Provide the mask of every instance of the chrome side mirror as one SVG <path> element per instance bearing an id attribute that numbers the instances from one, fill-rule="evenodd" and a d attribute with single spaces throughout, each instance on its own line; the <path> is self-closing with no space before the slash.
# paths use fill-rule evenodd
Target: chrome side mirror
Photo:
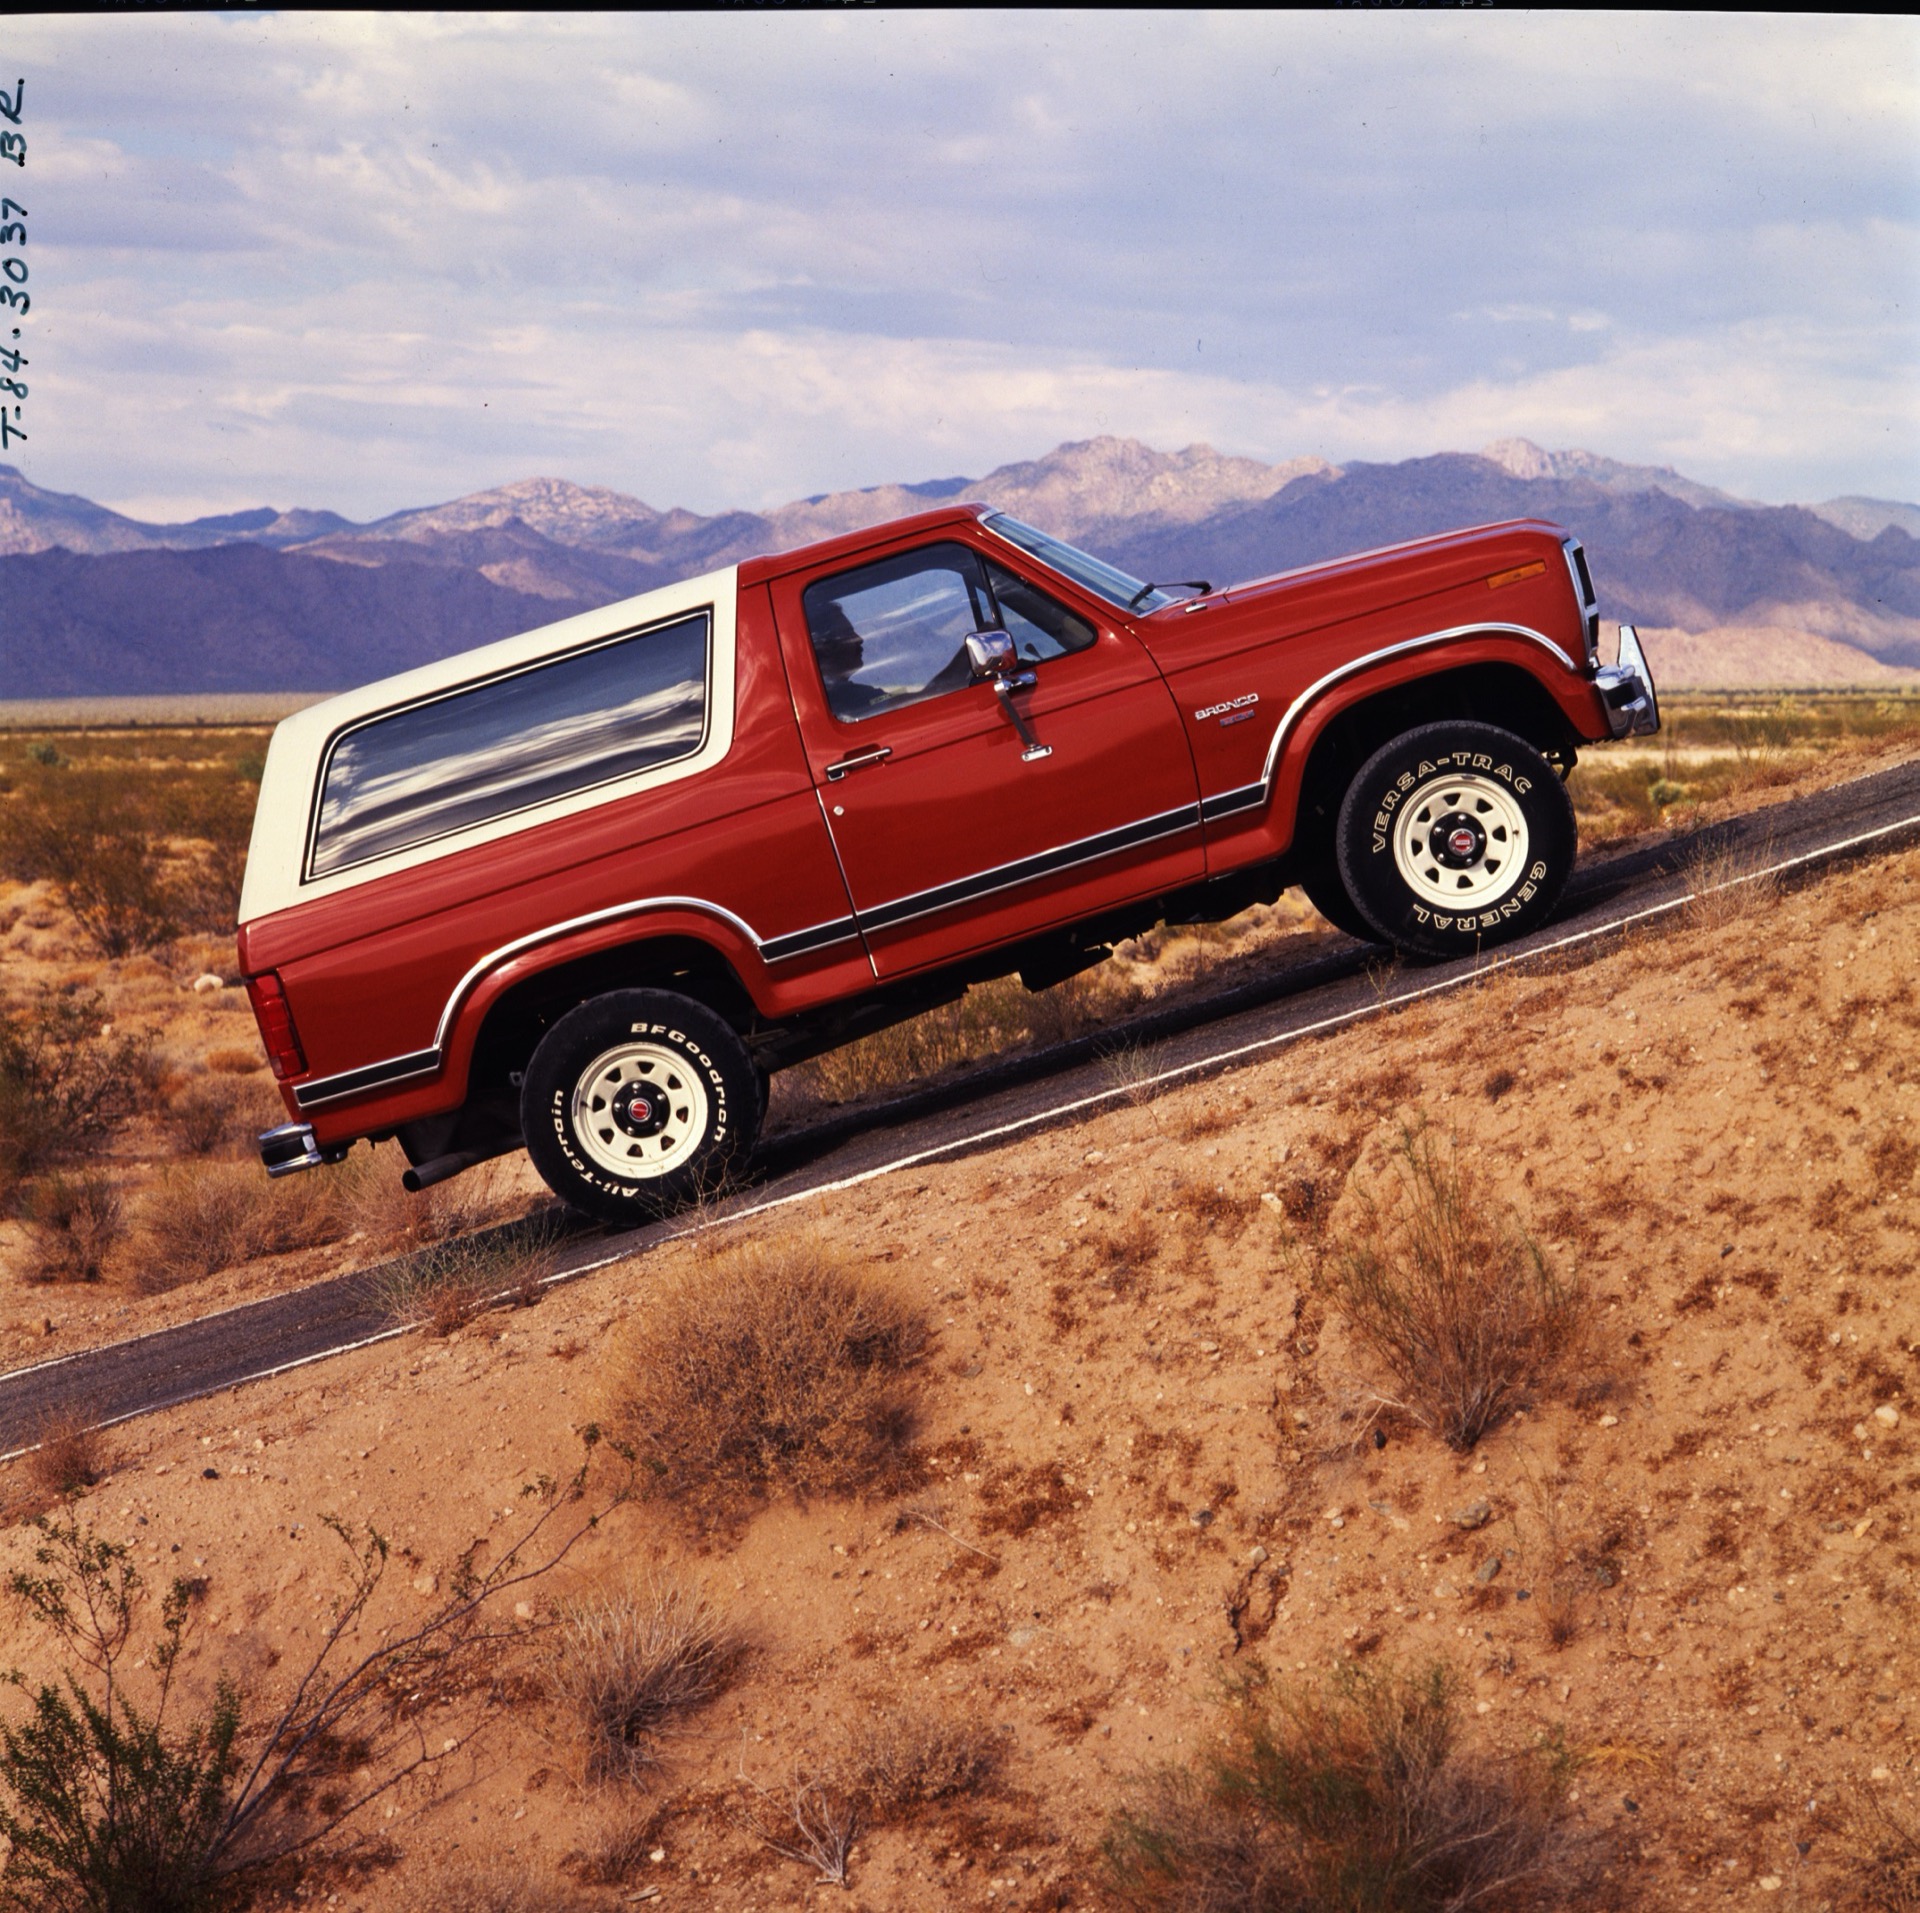
<path id="1" fill-rule="evenodd" d="M 987 630 L 974 632 L 964 640 L 973 682 L 996 682 L 1008 678 L 1018 670 L 1018 657 L 1011 637 L 1004 630 Z"/>

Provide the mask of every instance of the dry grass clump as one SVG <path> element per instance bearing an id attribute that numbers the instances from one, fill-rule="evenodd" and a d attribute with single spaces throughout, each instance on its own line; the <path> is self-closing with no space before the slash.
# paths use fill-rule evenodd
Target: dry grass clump
<path id="1" fill-rule="evenodd" d="M 1327 1689 L 1297 1691 L 1267 1703 L 1248 1693 L 1245 1721 L 1208 1771 L 1165 1768 L 1140 1784 L 1134 1803 L 1116 1816 L 1105 1851 L 1120 1904 L 1152 1913 L 1426 1913 L 1555 1907 L 1577 1897 L 1583 1884 L 1565 1808 L 1566 1761 L 1537 1755 L 1497 1759 L 1462 1749 L 1458 1680 L 1438 1664 L 1419 1671 L 1343 1669 Z"/>
<path id="2" fill-rule="evenodd" d="M 167 1114 L 181 1153 L 193 1157 L 206 1157 L 216 1154 L 238 1138 L 236 1120 L 240 1100 L 229 1083 L 210 1077 L 191 1080 L 171 1101 Z"/>
<path id="3" fill-rule="evenodd" d="M 1779 898 L 1779 877 L 1766 868 L 1774 859 L 1771 841 L 1751 849 L 1740 849 L 1724 842 L 1706 844 L 1684 862 L 1681 873 L 1691 893 L 1682 913 L 1688 928 L 1715 929 L 1755 918 Z"/>
<path id="4" fill-rule="evenodd" d="M 265 1251 L 271 1186 L 257 1167 L 228 1163 L 181 1165 L 162 1172 L 139 1207 L 139 1237 L 132 1259 L 134 1285 L 145 1294 L 161 1293 L 247 1260 Z"/>
<path id="5" fill-rule="evenodd" d="M 1358 1340 L 1388 1372 L 1399 1392 L 1395 1405 L 1463 1452 L 1565 1367 L 1583 1339 L 1588 1319 L 1587 1295 L 1575 1277 L 1561 1278 L 1506 1205 L 1498 1203 L 1466 1164 L 1424 1124 L 1401 1130 L 1398 1173 L 1382 1191 L 1360 1191 L 1358 1225 L 1333 1257 L 1333 1283 Z"/>
<path id="6" fill-rule="evenodd" d="M 548 1671 L 549 1691 L 576 1723 L 585 1739 L 589 1772 L 603 1778 L 634 1778 L 658 1764 L 661 1740 L 681 1718 L 717 1696 L 729 1684 L 744 1658 L 743 1640 L 700 1591 L 678 1581 L 658 1577 L 636 1587 L 601 1592 L 563 1606 Z"/>
<path id="7" fill-rule="evenodd" d="M 171 1164 L 142 1197 L 136 1214 L 137 1232 L 124 1257 L 136 1289 L 155 1295 L 264 1255 L 281 1253 L 335 1239 L 346 1229 L 337 1191 L 317 1172 L 276 1181 L 266 1177 L 257 1163 L 219 1162 Z"/>
<path id="8" fill-rule="evenodd" d="M 36 1445 L 22 1460 L 27 1484 L 45 1502 L 69 1500 L 101 1482 L 108 1470 L 104 1433 L 75 1410 L 68 1408 L 51 1412 L 41 1423 L 35 1434 Z"/>
<path id="9" fill-rule="evenodd" d="M 902 1485 L 910 1478 L 913 1413 L 901 1376 L 926 1344 L 926 1326 L 920 1311 L 893 1289 L 852 1267 L 811 1237 L 792 1236 L 721 1253 L 666 1279 L 615 1349 L 606 1380 L 608 1431 L 632 1450 L 640 1466 L 683 1508 L 711 1517 L 781 1490 L 799 1496 Z"/>
<path id="10" fill-rule="evenodd" d="M 479 1234 L 449 1236 L 382 1270 L 378 1282 L 378 1295 L 385 1312 L 396 1322 L 421 1322 L 437 1335 L 452 1334 L 491 1302 L 506 1298 L 523 1307 L 535 1302 L 556 1266 L 561 1226 L 553 1215 L 545 1214 Z"/>
<path id="11" fill-rule="evenodd" d="M 993 1778 L 1003 1750 L 1000 1738 L 977 1724 L 902 1707 L 870 1714 L 850 1728 L 837 1769 L 840 1790 L 853 1802 L 863 1819 L 877 1823 L 911 1817 L 943 1802 L 976 1794 Z"/>

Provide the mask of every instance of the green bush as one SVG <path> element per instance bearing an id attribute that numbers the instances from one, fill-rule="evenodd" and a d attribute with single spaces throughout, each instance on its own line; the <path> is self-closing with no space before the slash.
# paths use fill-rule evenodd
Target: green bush
<path id="1" fill-rule="evenodd" d="M 43 1517 L 35 1560 L 40 1573 L 15 1572 L 11 1593 L 52 1629 L 69 1656 L 93 1677 L 85 1682 L 72 1671 L 33 1690 L 25 1720 L 0 1724 L 0 1832 L 10 1844 L 0 1879 L 0 1905 L 40 1913 L 211 1913 L 231 1897 L 221 1851 L 238 1759 L 239 1696 L 222 1682 L 208 1716 L 177 1732 L 166 1723 L 173 1676 L 186 1636 L 191 1587 L 176 1579 L 163 1598 L 158 1638 L 145 1652 L 158 1690 L 149 1712 L 134 1705 L 120 1680 L 120 1664 L 134 1632 L 142 1582 L 125 1548 Z"/>

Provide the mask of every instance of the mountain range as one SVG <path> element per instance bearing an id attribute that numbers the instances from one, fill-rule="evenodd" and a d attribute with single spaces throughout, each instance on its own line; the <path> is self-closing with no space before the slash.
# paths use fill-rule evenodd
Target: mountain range
<path id="1" fill-rule="evenodd" d="M 1767 507 L 1672 472 L 1507 438 L 1472 454 L 1447 453 L 1390 464 L 1264 463 L 1195 445 L 1171 454 L 1106 436 L 987 473 L 814 496 L 768 511 L 705 516 L 554 478 L 533 478 L 359 525 L 333 512 L 265 507 L 164 525 L 135 520 L 76 495 L 47 492 L 0 464 L 0 698 L 337 689 L 718 566 L 963 498 L 986 498 L 1145 577 L 1249 578 L 1470 523 L 1542 515 L 1576 530 L 1588 547 L 1606 618 L 1639 624 L 1665 683 L 1707 685 L 1920 682 L 1920 506 L 1851 496 L 1811 507 Z"/>

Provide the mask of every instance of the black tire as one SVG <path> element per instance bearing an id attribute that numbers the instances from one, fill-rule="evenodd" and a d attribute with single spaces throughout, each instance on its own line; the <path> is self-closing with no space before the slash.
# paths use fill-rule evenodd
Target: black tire
<path id="1" fill-rule="evenodd" d="M 1360 913 L 1347 894 L 1335 861 L 1330 855 L 1325 859 L 1298 868 L 1295 880 L 1317 912 L 1337 929 L 1363 942 L 1378 943 L 1381 935 Z"/>
<path id="2" fill-rule="evenodd" d="M 1336 832 L 1337 863 L 1349 898 L 1379 936 L 1405 954 L 1452 958 L 1525 935 L 1548 918 L 1572 869 L 1576 848 L 1576 822 L 1564 784 L 1544 757 L 1523 739 L 1493 725 L 1461 720 L 1421 726 L 1385 744 L 1359 769 L 1342 802 Z"/>
<path id="3" fill-rule="evenodd" d="M 735 1032 L 707 1006 L 670 992 L 640 989 L 611 992 L 588 1000 L 560 1019 L 539 1043 L 526 1069 L 521 1096 L 523 1130 L 529 1155 L 548 1187 L 570 1204 L 609 1223 L 632 1224 L 672 1211 L 718 1187 L 729 1169 L 745 1163 L 757 1132 L 762 1098 L 753 1065 Z"/>

